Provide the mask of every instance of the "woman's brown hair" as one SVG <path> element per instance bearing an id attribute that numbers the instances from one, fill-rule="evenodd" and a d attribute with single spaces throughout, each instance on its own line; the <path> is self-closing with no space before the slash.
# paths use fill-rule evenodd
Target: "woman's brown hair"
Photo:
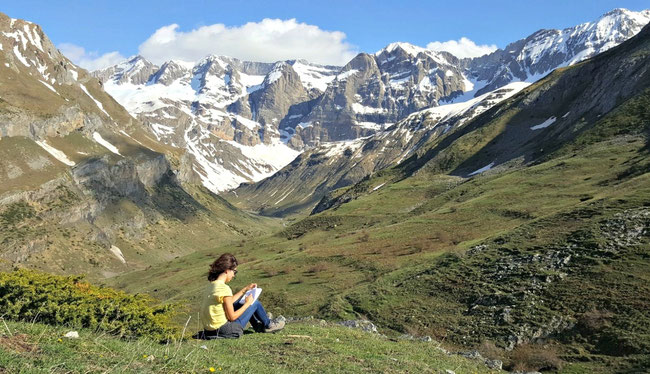
<path id="1" fill-rule="evenodd" d="M 217 279 L 220 274 L 228 270 L 233 270 L 238 266 L 238 262 L 236 258 L 232 254 L 228 253 L 224 253 L 217 259 L 211 264 L 210 269 L 208 275 L 208 280 L 212 282 Z"/>

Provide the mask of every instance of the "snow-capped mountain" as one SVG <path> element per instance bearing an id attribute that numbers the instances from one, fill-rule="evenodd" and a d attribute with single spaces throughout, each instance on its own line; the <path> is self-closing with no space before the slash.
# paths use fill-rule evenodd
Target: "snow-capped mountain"
<path id="1" fill-rule="evenodd" d="M 446 52 L 433 52 L 405 43 L 394 43 L 374 54 L 359 54 L 345 66 L 328 86 L 324 93 L 309 107 L 296 108 L 282 123 L 282 128 L 288 132 L 295 131 L 302 141 L 311 145 L 329 141 L 338 141 L 370 135 L 418 110 L 437 105 L 442 98 L 452 98 L 468 89 L 457 58 Z"/>
<path id="2" fill-rule="evenodd" d="M 286 115 L 292 105 L 308 101 L 319 94 L 340 68 L 313 64 L 300 60 L 272 63 L 249 62 L 222 56 L 209 56 L 194 64 L 181 61 L 167 61 L 158 68 L 140 56 L 135 56 L 122 63 L 93 74 L 104 81 L 104 87 L 135 116 L 142 120 L 157 140 L 170 146 L 187 150 L 194 173 L 205 186 L 215 192 L 233 188 L 244 182 L 257 181 L 272 174 L 295 158 L 299 152 L 285 144 L 290 140 L 279 131 L 279 123 Z"/>
<path id="3" fill-rule="evenodd" d="M 539 30 L 526 38 L 517 41 L 488 55 L 462 61 L 467 73 L 475 88 L 468 94 L 479 95 L 514 81 L 523 81 L 534 82 L 559 67 L 571 65 L 603 52 L 621 43 L 635 35 L 650 22 L 650 10 L 635 12 L 624 9 L 616 9 L 605 14 L 596 20 L 561 30 L 551 29 Z"/>
<path id="4" fill-rule="evenodd" d="M 227 195 L 240 206 L 259 211 L 265 214 L 282 215 L 296 210 L 315 202 L 329 191 L 356 183 L 374 172 L 399 163 L 416 154 L 425 143 L 450 131 L 456 130 L 491 107 L 517 93 L 539 77 L 539 71 L 547 71 L 552 57 L 561 66 L 571 65 L 618 45 L 638 33 L 649 18 L 650 11 L 636 13 L 623 10 L 616 10 L 601 17 L 598 22 L 585 24 L 562 31 L 539 32 L 535 34 L 555 35 L 563 33 L 570 35 L 577 30 L 600 30 L 593 34 L 582 34 L 578 39 L 583 41 L 583 46 L 574 41 L 572 52 L 564 55 L 553 53 L 557 40 L 551 42 L 538 53 L 546 55 L 531 66 L 539 70 L 528 69 L 531 74 L 506 79 L 497 84 L 475 88 L 463 94 L 462 100 L 456 99 L 450 104 L 444 103 L 412 114 L 395 125 L 374 135 L 354 140 L 326 143 L 307 151 L 285 168 L 271 177 L 255 184 L 243 185 Z M 530 136 L 535 135 L 553 124 L 575 121 L 581 110 L 568 110 L 549 114 L 542 118 L 530 118 L 537 123 L 529 125 Z M 466 177 L 481 173 L 499 164 L 508 153 L 504 149 L 501 154 L 485 160 L 482 166 L 460 174 Z M 473 82 L 467 82 L 468 86 L 480 84 L 466 67 L 462 74 L 473 78 Z M 525 48 L 525 43 L 521 41 L 510 45 L 518 44 L 524 50 L 530 50 L 532 43 Z M 492 54 L 474 60 L 479 61 L 498 55 L 500 50 Z M 591 109 L 601 114 L 607 109 L 597 107 Z M 412 47 L 412 53 L 419 53 L 418 47 Z M 490 92 L 483 87 L 498 87 Z M 531 36 L 524 40 L 537 40 Z"/>
<path id="5" fill-rule="evenodd" d="M 209 56 L 196 63 L 168 61 L 158 68 L 138 55 L 121 64 L 93 73 L 104 81 L 105 89 L 136 116 L 148 125 L 148 130 L 161 142 L 188 151 L 200 180 L 214 192 L 232 189 L 242 182 L 254 182 L 272 174 L 286 165 L 301 151 L 327 142 L 357 139 L 379 133 L 415 112 L 449 103 L 461 103 L 515 82 L 533 82 L 558 67 L 574 64 L 615 46 L 635 35 L 650 19 L 650 11 L 634 12 L 617 8 L 592 22 L 561 30 L 541 30 L 488 55 L 469 59 L 459 59 L 446 52 L 436 52 L 406 43 L 393 43 L 373 54 L 361 53 L 343 67 L 315 65 L 303 60 L 262 63 L 244 61 L 222 56 Z"/>
<path id="6" fill-rule="evenodd" d="M 356 183 L 371 174 L 385 168 L 399 164 L 416 153 L 418 149 L 428 142 L 453 130 L 457 129 L 498 103 L 511 97 L 529 85 L 525 82 L 514 82 L 494 91 L 461 103 L 447 104 L 422 110 L 412 114 L 395 124 L 372 135 L 352 140 L 323 143 L 304 152 L 287 166 L 272 176 L 254 184 L 244 184 L 232 192 L 227 192 L 224 196 L 242 207 L 259 211 L 265 215 L 284 215 L 306 206 L 312 206 L 319 202 L 329 191 Z"/>

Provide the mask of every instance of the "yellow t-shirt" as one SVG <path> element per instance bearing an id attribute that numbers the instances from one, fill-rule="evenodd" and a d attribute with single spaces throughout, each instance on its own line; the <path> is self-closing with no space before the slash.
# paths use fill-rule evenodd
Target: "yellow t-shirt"
<path id="1" fill-rule="evenodd" d="M 202 298 L 200 313 L 200 318 L 204 329 L 214 331 L 223 325 L 228 321 L 226 317 L 223 305 L 223 298 L 226 296 L 232 296 L 233 294 L 231 288 L 222 281 L 220 280 L 213 281 L 207 286 Z"/>

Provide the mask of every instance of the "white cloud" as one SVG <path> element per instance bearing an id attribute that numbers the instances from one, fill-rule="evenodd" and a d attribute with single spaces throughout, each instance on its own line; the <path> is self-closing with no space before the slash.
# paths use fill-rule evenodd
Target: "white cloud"
<path id="1" fill-rule="evenodd" d="M 428 44 L 425 48 L 436 51 L 447 51 L 459 58 L 476 57 L 490 53 L 498 49 L 496 45 L 478 45 L 471 40 L 465 37 L 462 37 L 458 40 L 451 40 L 443 42 L 436 41 Z"/>
<path id="2" fill-rule="evenodd" d="M 117 51 L 110 52 L 100 55 L 96 52 L 88 52 L 82 47 L 69 43 L 60 43 L 57 47 L 67 58 L 77 65 L 90 71 L 105 68 L 120 63 L 126 58 Z"/>
<path id="3" fill-rule="evenodd" d="M 245 60 L 265 62 L 273 62 L 281 60 L 302 58 L 316 63 L 343 65 L 356 55 L 356 49 L 345 41 L 345 33 L 338 31 L 325 31 L 316 26 L 298 22 L 294 19 L 285 20 L 277 19 L 264 19 L 259 22 L 250 22 L 243 25 L 230 27 L 223 24 L 216 24 L 205 26 L 185 32 L 179 30 L 179 25 L 173 24 L 158 28 L 139 48 L 139 53 L 149 60 L 158 64 L 171 59 L 196 61 L 210 54 L 226 55 Z"/>

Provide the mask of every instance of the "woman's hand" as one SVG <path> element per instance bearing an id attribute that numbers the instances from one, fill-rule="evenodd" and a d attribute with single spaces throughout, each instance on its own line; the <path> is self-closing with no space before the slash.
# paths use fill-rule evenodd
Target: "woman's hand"
<path id="1" fill-rule="evenodd" d="M 245 299 L 245 304 L 252 305 L 254 301 L 254 299 L 252 295 L 248 295 Z"/>
<path id="2" fill-rule="evenodd" d="M 257 288 L 257 284 L 256 283 L 252 283 L 250 284 L 243 289 L 244 292 L 246 292 L 252 289 Z"/>

